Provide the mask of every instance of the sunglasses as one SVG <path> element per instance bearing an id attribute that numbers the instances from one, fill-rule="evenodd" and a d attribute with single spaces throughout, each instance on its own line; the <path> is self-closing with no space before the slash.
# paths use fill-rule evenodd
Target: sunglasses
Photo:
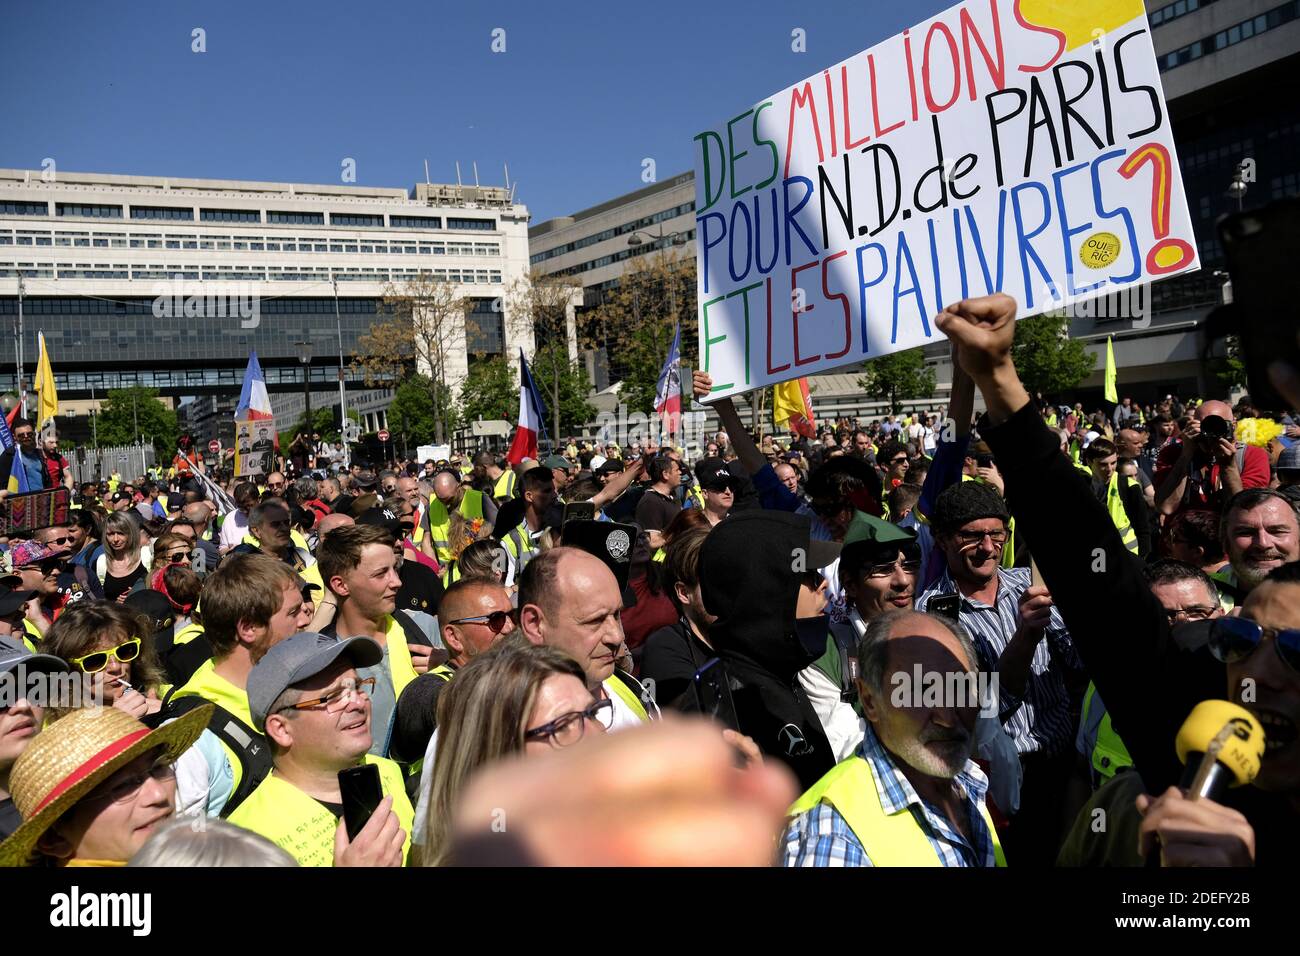
<path id="1" fill-rule="evenodd" d="M 454 625 L 472 623 L 485 624 L 493 634 L 499 634 L 505 626 L 507 620 L 512 619 L 512 613 L 503 611 L 496 611 L 489 614 L 467 617 L 448 622 Z"/>
<path id="2" fill-rule="evenodd" d="M 1240 617 L 1224 617 L 1215 621 L 1210 630 L 1208 646 L 1212 654 L 1221 662 L 1231 664 L 1243 661 L 1252 655 L 1266 636 L 1270 638 L 1279 657 L 1293 670 L 1300 672 L 1300 629 L 1282 629 L 1266 628 L 1249 619 Z"/>
<path id="3" fill-rule="evenodd" d="M 63 545 L 68 544 L 72 539 L 68 536 L 62 536 L 64 537 L 50 539 L 44 543 L 47 545 Z"/>
<path id="4" fill-rule="evenodd" d="M 111 649 L 96 652 L 77 658 L 70 658 L 69 662 L 87 674 L 98 673 L 107 667 L 110 655 L 120 662 L 125 663 L 132 661 L 140 655 L 142 641 L 137 636 Z"/>
<path id="5" fill-rule="evenodd" d="M 179 551 L 166 555 L 168 562 L 172 564 L 181 564 L 186 563 L 190 557 L 189 551 Z"/>

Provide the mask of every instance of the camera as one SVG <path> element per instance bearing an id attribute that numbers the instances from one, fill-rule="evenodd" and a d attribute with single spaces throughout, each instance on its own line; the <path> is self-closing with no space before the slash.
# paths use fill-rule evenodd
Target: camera
<path id="1" fill-rule="evenodd" d="M 1223 417 L 1215 415 L 1208 415 L 1201 421 L 1201 435 L 1211 441 L 1226 440 L 1231 437 L 1229 425 Z"/>

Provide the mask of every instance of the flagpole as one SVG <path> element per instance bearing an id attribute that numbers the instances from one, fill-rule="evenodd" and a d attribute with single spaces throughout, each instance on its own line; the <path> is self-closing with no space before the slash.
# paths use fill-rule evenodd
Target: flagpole
<path id="1" fill-rule="evenodd" d="M 21 414 L 25 419 L 27 415 L 26 393 L 23 382 L 23 367 L 24 301 L 24 278 L 20 270 L 18 278 L 17 343 L 16 347 L 17 369 L 17 389 L 21 405 Z"/>

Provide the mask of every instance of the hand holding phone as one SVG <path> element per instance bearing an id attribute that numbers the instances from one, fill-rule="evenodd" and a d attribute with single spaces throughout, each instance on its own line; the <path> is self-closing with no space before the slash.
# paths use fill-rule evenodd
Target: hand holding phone
<path id="1" fill-rule="evenodd" d="M 354 841 L 383 801 L 384 797 L 378 769 L 375 764 L 363 764 L 338 771 L 338 779 L 344 820 L 349 841 Z"/>

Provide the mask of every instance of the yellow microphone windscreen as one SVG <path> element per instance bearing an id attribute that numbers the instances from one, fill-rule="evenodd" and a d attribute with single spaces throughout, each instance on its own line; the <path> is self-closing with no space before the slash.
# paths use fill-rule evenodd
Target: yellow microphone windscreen
<path id="1" fill-rule="evenodd" d="M 1197 704 L 1178 732 L 1176 746 L 1178 758 L 1185 764 L 1190 753 L 1210 753 L 1212 743 L 1219 739 L 1220 747 L 1216 759 L 1230 770 L 1234 777 L 1234 785 L 1243 785 L 1252 781 L 1258 773 L 1265 748 L 1265 734 L 1258 720 L 1242 707 L 1224 700 L 1207 700 Z"/>

